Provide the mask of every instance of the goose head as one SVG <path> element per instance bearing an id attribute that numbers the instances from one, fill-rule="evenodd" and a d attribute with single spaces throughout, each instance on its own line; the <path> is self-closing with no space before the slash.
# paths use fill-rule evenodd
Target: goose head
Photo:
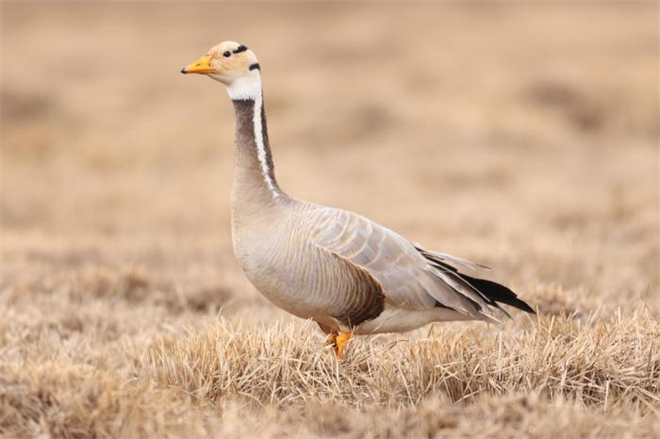
<path id="1" fill-rule="evenodd" d="M 261 93 L 261 84 L 260 67 L 256 55 L 244 45 L 233 41 L 225 41 L 213 47 L 202 57 L 182 69 L 181 74 L 202 74 L 222 83 L 226 86 L 231 99 L 241 99 L 254 98 Z"/>

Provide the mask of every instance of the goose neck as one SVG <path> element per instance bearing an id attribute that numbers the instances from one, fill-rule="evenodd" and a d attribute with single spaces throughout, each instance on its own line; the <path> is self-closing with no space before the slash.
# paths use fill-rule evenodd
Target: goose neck
<path id="1" fill-rule="evenodd" d="M 268 138 L 265 112 L 262 93 L 241 99 L 232 99 L 236 116 L 236 141 L 235 172 L 233 193 L 236 198 L 247 198 L 253 203 L 258 201 L 273 202 L 284 195 L 277 183 L 274 172 L 274 166 Z"/>

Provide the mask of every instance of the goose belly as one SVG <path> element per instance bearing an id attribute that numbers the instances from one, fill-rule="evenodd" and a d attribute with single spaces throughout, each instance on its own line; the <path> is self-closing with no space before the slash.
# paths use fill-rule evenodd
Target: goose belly
<path id="1" fill-rule="evenodd" d="M 313 273 L 270 262 L 257 267 L 244 266 L 244 270 L 247 277 L 259 292 L 281 309 L 302 318 L 316 318 L 322 315 L 332 314 L 332 310 L 336 307 L 333 298 L 336 294 L 329 288 L 319 288 L 319 284 Z"/>
<path id="2" fill-rule="evenodd" d="M 336 290 L 325 274 L 329 270 L 321 255 L 300 251 L 298 254 L 266 239 L 249 247 L 240 244 L 235 246 L 235 255 L 248 279 L 258 291 L 277 306 L 292 314 L 302 318 L 316 318 L 322 315 L 332 314 L 338 307 L 340 292 Z"/>
<path id="3" fill-rule="evenodd" d="M 354 332 L 360 334 L 396 333 L 405 332 L 419 328 L 433 322 L 443 322 L 465 320 L 472 320 L 472 318 L 463 314 L 457 312 L 450 309 L 437 307 L 426 309 L 413 309 L 386 304 L 382 313 L 374 319 L 365 322 L 357 327 Z"/>

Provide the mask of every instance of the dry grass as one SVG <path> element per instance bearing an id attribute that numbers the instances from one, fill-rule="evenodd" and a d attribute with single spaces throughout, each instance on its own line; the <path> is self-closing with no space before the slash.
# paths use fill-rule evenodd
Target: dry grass
<path id="1" fill-rule="evenodd" d="M 111 368 L 103 369 L 62 359 L 34 358 L 27 368 L 14 363 L 4 364 L 0 377 L 1 428 L 8 438 L 45 434 L 57 437 L 193 436 L 198 437 L 266 436 L 395 437 L 466 437 L 483 436 L 508 437 L 514 433 L 534 437 L 654 437 L 660 427 L 656 414 L 660 406 L 660 321 L 645 314 L 603 320 L 595 316 L 581 323 L 568 316 L 519 321 L 510 335 L 494 329 L 455 327 L 419 340 L 355 340 L 347 361 L 338 361 L 331 349 L 319 349 L 319 340 L 309 326 L 277 325 L 261 330 L 237 328 L 224 321 L 182 337 L 167 337 L 153 341 L 146 350 L 126 349 L 123 359 L 131 364 L 131 371 L 122 378 Z M 383 423 L 383 409 L 391 414 Z"/>
<path id="2" fill-rule="evenodd" d="M 479 437 L 654 438 L 660 436 L 660 271 L 658 6 L 650 3 L 436 4 L 273 4 L 177 3 L 68 5 L 2 2 L 1 188 L 0 307 L 0 437 L 414 437 Z M 359 211 L 425 245 L 497 267 L 491 276 L 510 285 L 540 311 L 536 319 L 518 313 L 501 328 L 474 323 L 435 325 L 406 335 L 355 338 L 347 360 L 338 362 L 313 324 L 299 321 L 274 308 L 250 286 L 233 260 L 229 230 L 229 185 L 231 180 L 233 116 L 219 85 L 177 72 L 220 38 L 245 42 L 260 55 L 278 179 L 294 196 Z"/>
<path id="3" fill-rule="evenodd" d="M 583 406 L 601 407 L 605 410 L 612 406 L 634 406 L 639 413 L 651 413 L 658 408 L 660 384 L 660 323 L 651 317 L 635 315 L 626 319 L 620 317 L 607 321 L 593 318 L 581 324 L 568 317 L 540 319 L 519 324 L 514 334 L 468 328 L 445 330 L 440 337 L 431 337 L 411 342 L 400 340 L 385 344 L 363 343 L 352 349 L 349 361 L 336 361 L 330 348 L 321 351 L 309 328 L 301 334 L 300 328 L 275 326 L 258 333 L 245 333 L 221 323 L 210 330 L 192 334 L 182 341 L 162 344 L 151 350 L 139 367 L 137 375 L 170 388 L 177 388 L 198 399 L 216 401 L 226 398 L 243 397 L 260 405 L 288 405 L 316 400 L 358 408 L 374 405 L 413 406 L 438 393 L 443 394 L 456 403 L 484 394 L 499 395 L 523 393 L 547 396 L 550 401 L 569 399 Z"/>

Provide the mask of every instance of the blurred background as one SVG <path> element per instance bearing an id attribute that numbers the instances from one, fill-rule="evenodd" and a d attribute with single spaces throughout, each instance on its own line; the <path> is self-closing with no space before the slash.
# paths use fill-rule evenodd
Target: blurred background
<path id="1" fill-rule="evenodd" d="M 159 332 L 163 325 L 223 314 L 250 323 L 289 318 L 260 297 L 244 278 L 231 253 L 229 195 L 233 169 L 233 109 L 222 85 L 202 77 L 180 75 L 179 70 L 222 40 L 237 40 L 257 52 L 262 68 L 268 121 L 278 180 L 286 192 L 310 201 L 357 211 L 423 245 L 497 267 L 490 277 L 507 283 L 544 312 L 637 309 L 641 303 L 658 310 L 659 262 L 659 56 L 658 5 L 653 3 L 394 3 L 125 3 L 1 3 L 1 47 L 1 284 L 5 304 L 23 325 L 52 324 L 59 331 L 79 332 L 96 325 L 118 333 Z"/>

